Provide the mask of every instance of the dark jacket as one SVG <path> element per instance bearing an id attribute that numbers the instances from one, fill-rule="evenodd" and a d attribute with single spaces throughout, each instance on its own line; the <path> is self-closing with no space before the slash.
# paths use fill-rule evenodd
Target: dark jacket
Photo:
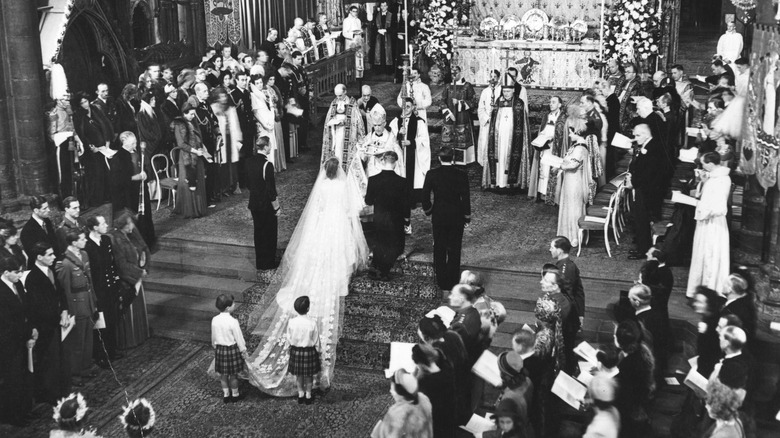
<path id="1" fill-rule="evenodd" d="M 55 275 L 53 284 L 47 275 L 37 266 L 32 266 L 26 278 L 25 282 L 27 293 L 27 299 L 29 306 L 29 319 L 31 324 L 41 332 L 45 330 L 55 330 L 59 327 L 62 310 L 68 310 L 68 304 L 65 296 L 59 285 Z M 54 266 L 48 268 L 54 276 Z"/>
<path id="2" fill-rule="evenodd" d="M 27 311 L 29 305 L 24 287 L 21 282 L 16 283 L 19 297 L 2 281 L 0 281 L 0 357 L 4 358 L 0 362 L 0 378 L 6 374 L 7 358 L 25 349 L 25 345 L 27 340 L 31 339 L 32 331 L 33 326 L 27 318 Z"/>
<path id="3" fill-rule="evenodd" d="M 464 171 L 450 165 L 446 165 L 430 170 L 426 175 L 422 197 L 422 205 L 426 215 L 432 215 L 432 221 L 453 221 L 461 223 L 466 223 L 470 222 L 471 209 L 468 176 Z M 435 197 L 431 201 L 431 193 Z"/>
<path id="4" fill-rule="evenodd" d="M 407 191 L 405 178 L 398 175 L 392 170 L 383 170 L 382 172 L 369 178 L 365 198 L 366 205 L 374 205 L 374 223 L 378 229 L 396 231 L 403 234 L 404 219 L 407 203 Z"/>
<path id="5" fill-rule="evenodd" d="M 58 244 L 54 228 L 50 219 L 46 218 L 43 219 L 43 228 L 32 216 L 27 222 L 22 229 L 20 239 L 23 248 L 28 256 L 28 269 L 34 265 L 35 260 L 31 255 L 32 248 L 36 243 L 43 242 L 49 243 L 53 248 L 55 255 L 59 255 Z"/>
<path id="6" fill-rule="evenodd" d="M 732 314 L 740 318 L 742 326 L 745 331 L 748 340 L 747 344 L 750 345 L 755 335 L 757 314 L 754 304 L 750 300 L 746 295 L 745 297 L 739 298 L 728 304 L 721 310 L 721 316 L 724 315 Z"/>
<path id="7" fill-rule="evenodd" d="M 647 198 L 655 198 L 664 196 L 660 189 L 665 185 L 665 174 L 658 169 L 665 169 L 665 154 L 658 140 L 652 138 L 645 147 L 646 154 L 638 151 L 632 160 L 629 166 L 629 171 L 632 175 L 631 182 L 634 188 L 643 192 Z"/>
<path id="8" fill-rule="evenodd" d="M 68 308 L 69 313 L 77 317 L 92 317 L 97 310 L 97 298 L 91 283 L 91 274 L 89 261 L 89 257 L 85 251 L 80 251 L 81 255 L 81 260 L 74 254 L 66 249 L 62 262 L 57 265 L 57 278 L 62 288 L 67 300 Z"/>
<path id="9" fill-rule="evenodd" d="M 119 211 L 126 209 L 133 211 L 138 211 L 139 191 L 139 181 L 133 181 L 132 177 L 140 172 L 136 167 L 133 161 L 133 155 L 125 149 L 120 147 L 117 152 L 110 161 L 111 167 L 110 171 L 111 177 L 110 185 L 111 191 L 111 198 L 113 211 Z"/>
<path id="10" fill-rule="evenodd" d="M 451 324 L 451 329 L 460 335 L 468 353 L 470 361 L 470 365 L 473 365 L 482 353 L 482 349 L 479 338 L 481 329 L 481 318 L 478 310 L 472 306 L 465 309 L 457 309 L 456 314 Z"/>
<path id="11" fill-rule="evenodd" d="M 98 98 L 97 98 L 90 103 L 97 108 L 111 121 L 113 121 L 115 117 L 116 105 L 115 101 L 113 97 L 108 97 L 105 102 Z"/>
<path id="12" fill-rule="evenodd" d="M 111 307 L 117 305 L 116 289 L 118 284 L 119 279 L 115 263 L 111 240 L 109 236 L 103 235 L 100 240 L 100 245 L 96 244 L 88 235 L 87 238 L 86 250 L 91 261 L 91 273 L 94 287 L 98 301 L 97 306 L 100 311 L 106 311 Z"/>
<path id="13" fill-rule="evenodd" d="M 255 211 L 265 212 L 274 210 L 273 202 L 277 200 L 277 194 L 274 175 L 274 164 L 269 162 L 266 155 L 258 153 L 246 159 L 246 164 L 247 185 L 250 192 L 248 210 Z"/>
<path id="14" fill-rule="evenodd" d="M 575 304 L 576 308 L 576 312 L 578 316 L 584 316 L 585 306 L 585 300 L 584 289 L 580 275 L 580 272 L 577 266 L 569 257 L 556 261 L 556 265 L 560 271 L 563 281 L 565 290 L 563 292 L 571 298 Z"/>

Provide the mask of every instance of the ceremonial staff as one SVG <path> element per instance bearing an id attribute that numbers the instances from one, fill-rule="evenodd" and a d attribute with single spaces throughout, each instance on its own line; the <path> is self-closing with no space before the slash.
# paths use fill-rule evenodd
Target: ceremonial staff
<path id="1" fill-rule="evenodd" d="M 141 178 L 140 182 L 139 193 L 139 200 L 138 209 L 137 209 L 139 217 L 145 213 L 145 207 L 144 190 L 145 178 Z M 146 143 L 141 141 L 140 148 L 140 160 L 139 162 L 140 172 L 143 177 L 144 174 L 144 152 L 146 148 Z"/>

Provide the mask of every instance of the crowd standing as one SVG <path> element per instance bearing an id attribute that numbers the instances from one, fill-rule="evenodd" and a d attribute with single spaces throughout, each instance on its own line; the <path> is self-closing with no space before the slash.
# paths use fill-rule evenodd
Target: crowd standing
<path id="1" fill-rule="evenodd" d="M 756 317 L 751 279 L 745 272 L 730 273 L 727 215 L 736 140 L 732 118 L 746 89 L 749 66 L 732 34 L 724 35 L 713 60 L 706 106 L 696 101 L 682 64 L 654 74 L 651 89 L 640 81 L 637 66 L 609 60 L 606 75 L 567 109 L 560 97 L 553 95 L 533 143 L 528 118 L 528 90 L 519 82 L 516 68 L 492 72 L 489 86 L 478 96 L 456 65 L 440 102 L 444 122 L 439 168 L 430 170 L 431 145 L 426 121 L 432 97 L 418 70 L 402 58 L 405 13 L 399 3 L 382 2 L 375 11 L 351 7 L 340 32 L 330 32 L 326 16 L 296 21 L 283 40 L 272 27 L 257 52 L 236 54 L 231 46 L 209 49 L 198 66 L 175 73 L 169 66 L 150 64 L 135 84 L 127 84 L 113 100 L 107 84 L 98 84 L 94 101 L 87 94 L 55 89 L 49 128 L 65 215 L 55 228 L 46 198 L 31 197 L 31 217 L 22 230 L 0 222 L 2 353 L 2 421 L 25 426 L 33 400 L 54 404 L 60 436 L 79 431 L 87 408 L 82 396 L 69 392 L 149 337 L 143 286 L 155 237 L 148 183 L 158 154 L 173 161 L 179 177 L 174 212 L 190 219 L 204 216 L 221 198 L 249 190 L 259 271 L 275 268 L 277 198 L 273 176 L 309 147 L 311 103 L 315 97 L 304 66 L 336 54 L 336 41 L 355 50 L 358 79 L 369 66 L 404 77 L 398 102 L 403 114 L 391 121 L 366 84 L 356 100 L 339 84 L 324 123 L 322 163 L 334 157 L 362 191 L 378 232 L 370 275 L 384 281 L 411 231 L 411 212 L 420 202 L 425 213 L 432 216 L 436 281 L 457 313 L 450 324 L 436 316 L 419 321 L 420 343 L 412 350 L 417 373 L 395 371 L 390 382 L 394 403 L 371 436 L 458 436 L 482 399 L 483 380 L 469 371 L 486 349 L 507 312 L 487 294 L 479 273 L 459 272 L 463 230 L 471 220 L 468 178 L 452 163 L 478 161 L 483 167 L 481 189 L 511 194 L 523 189 L 531 199 L 559 206 L 557 237 L 550 242 L 552 262 L 543 266 L 534 321 L 512 335 L 512 350 L 497 356 L 503 390 L 495 405 L 496 423 L 503 436 L 648 436 L 648 406 L 664 378 L 671 349 L 668 304 L 674 280 L 666 263 L 686 250 L 683 237 L 658 248 L 652 246 L 651 225 L 660 220 L 661 206 L 682 149 L 698 145 L 697 174 L 690 184 L 700 203 L 677 232 L 693 241 L 687 297 L 700 316 L 697 370 L 708 379 L 705 397 L 690 395 L 686 405 L 693 425 L 709 436 L 751 436 L 754 380 L 750 350 L 755 338 Z M 628 258 L 645 260 L 636 285 L 614 305 L 614 344 L 600 346 L 585 405 L 593 418 L 567 431 L 554 419 L 565 410 L 550 394 L 557 373 L 581 373 L 574 348 L 585 314 L 585 296 L 578 267 L 567 255 L 580 244 L 576 223 L 599 190 L 616 174 L 617 151 L 612 142 L 619 133 L 636 142 L 624 184 L 634 192 L 632 207 L 637 245 Z M 225 402 L 238 401 L 235 364 L 247 353 L 231 316 L 232 298 L 224 296 L 216 304 L 223 314 L 213 324 Z M 299 403 L 311 404 L 311 380 L 317 351 L 305 329 L 308 303 L 296 303 L 301 325 L 296 337 Z M 130 404 L 122 418 L 129 433 L 148 435 L 154 425 L 154 410 L 143 399 Z M 110 201 L 114 211 L 113 232 L 103 215 L 80 220 L 80 209 Z M 698 137 L 687 135 L 697 111 L 702 113 Z M 479 135 L 475 142 L 470 114 L 476 109 L 479 115 Z M 32 350 L 32 372 L 28 372 L 27 349 Z"/>

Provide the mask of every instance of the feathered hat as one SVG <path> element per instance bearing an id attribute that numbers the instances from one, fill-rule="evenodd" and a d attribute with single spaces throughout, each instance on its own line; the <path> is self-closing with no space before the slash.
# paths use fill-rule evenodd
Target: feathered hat
<path id="1" fill-rule="evenodd" d="M 72 393 L 67 397 L 61 398 L 53 410 L 53 419 L 58 424 L 65 422 L 77 423 L 83 419 L 88 409 L 86 402 L 81 393 Z"/>
<path id="2" fill-rule="evenodd" d="M 156 416 L 151 404 L 145 398 L 141 398 L 134 401 L 124 408 L 123 412 L 119 417 L 121 423 L 124 428 L 131 432 L 146 434 L 151 432 L 155 424 Z"/>
<path id="3" fill-rule="evenodd" d="M 386 112 L 384 108 L 379 104 L 375 104 L 369 114 L 370 120 L 373 125 L 378 125 L 382 124 L 386 122 Z"/>

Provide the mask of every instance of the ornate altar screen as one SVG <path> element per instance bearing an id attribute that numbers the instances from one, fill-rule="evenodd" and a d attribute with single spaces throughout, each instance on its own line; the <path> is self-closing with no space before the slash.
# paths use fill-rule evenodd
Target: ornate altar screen
<path id="1" fill-rule="evenodd" d="M 466 80 L 478 85 L 487 84 L 491 70 L 505 71 L 510 67 L 517 67 L 524 84 L 530 88 L 582 89 L 591 87 L 599 72 L 589 67 L 589 59 L 599 59 L 602 0 L 477 0 L 472 10 L 472 28 L 478 31 L 472 36 L 460 36 L 457 41 L 458 63 L 462 66 Z M 604 11 L 608 15 L 611 0 L 603 0 Z"/>

